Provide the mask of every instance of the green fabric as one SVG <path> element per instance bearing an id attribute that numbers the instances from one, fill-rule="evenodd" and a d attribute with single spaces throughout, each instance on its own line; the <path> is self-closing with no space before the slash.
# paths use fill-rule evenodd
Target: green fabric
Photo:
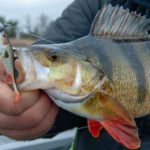
<path id="1" fill-rule="evenodd" d="M 70 150 L 74 150 L 74 141 L 73 141 L 69 149 Z"/>
<path id="2" fill-rule="evenodd" d="M 69 149 L 70 150 L 74 150 L 74 146 L 77 134 L 77 129 L 76 131 L 73 142 L 72 143 Z"/>

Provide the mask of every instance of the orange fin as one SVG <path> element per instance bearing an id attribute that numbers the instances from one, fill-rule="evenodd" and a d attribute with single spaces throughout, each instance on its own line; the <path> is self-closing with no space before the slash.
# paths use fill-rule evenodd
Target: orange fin
<path id="1" fill-rule="evenodd" d="M 100 132 L 103 127 L 100 122 L 94 121 L 95 120 L 90 120 L 88 119 L 87 121 L 88 125 L 88 129 L 92 136 L 95 138 L 99 136 Z"/>
<path id="2" fill-rule="evenodd" d="M 130 113 L 126 110 L 126 108 L 122 106 L 119 102 L 111 97 L 106 95 L 105 93 L 101 93 L 99 99 L 102 105 L 107 109 L 113 112 L 115 117 L 107 119 L 103 121 L 101 121 L 101 124 L 108 132 L 113 138 L 122 144 L 126 147 L 132 149 L 136 149 L 140 147 L 140 140 L 138 134 L 138 130 L 137 128 L 134 120 Z"/>
<path id="3" fill-rule="evenodd" d="M 119 119 L 111 120 L 101 121 L 102 126 L 103 126 L 110 135 L 117 141 L 126 147 L 130 149 L 138 149 L 140 146 L 140 140 L 138 134 L 137 128 L 134 126 L 130 124 L 123 119 L 117 118 Z"/>
<path id="4" fill-rule="evenodd" d="M 116 116 L 120 118 L 120 117 L 127 121 L 128 123 L 134 125 L 132 126 L 136 126 L 135 122 L 133 118 L 129 112 L 127 111 L 125 107 L 121 105 L 118 101 L 109 96 L 108 96 L 105 94 L 101 93 L 99 98 L 100 102 L 104 107 L 113 112 Z"/>

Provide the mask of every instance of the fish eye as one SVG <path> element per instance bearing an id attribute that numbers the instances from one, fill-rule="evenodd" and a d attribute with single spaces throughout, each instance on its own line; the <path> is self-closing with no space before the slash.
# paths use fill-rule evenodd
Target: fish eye
<path id="1" fill-rule="evenodd" d="M 52 53 L 49 58 L 50 61 L 55 61 L 59 60 L 60 57 L 59 54 L 55 53 Z"/>

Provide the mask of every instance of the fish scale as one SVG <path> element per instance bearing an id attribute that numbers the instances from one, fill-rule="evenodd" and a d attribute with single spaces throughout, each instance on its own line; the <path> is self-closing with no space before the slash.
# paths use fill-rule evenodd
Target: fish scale
<path id="1" fill-rule="evenodd" d="M 117 99 L 118 101 L 122 102 L 122 104 L 132 112 L 132 109 L 129 107 L 133 106 L 129 104 L 131 104 L 131 100 L 136 102 L 137 98 L 137 80 L 135 74 L 135 73 L 131 67 L 130 64 L 123 54 L 121 50 L 120 52 L 120 49 L 117 44 L 116 44 L 112 41 L 108 42 L 108 39 L 106 44 L 106 42 L 102 42 L 103 44 L 103 51 L 106 50 L 107 52 L 108 58 L 112 65 L 112 73 L 110 78 L 112 81 L 114 85 L 113 88 L 114 88 L 113 90 L 114 92 L 112 93 L 113 97 Z M 107 49 L 109 47 L 108 44 L 109 43 L 111 43 L 111 50 Z M 105 64 L 105 60 L 104 62 L 101 64 Z M 132 103 L 133 105 L 133 102 Z"/>
<path id="2" fill-rule="evenodd" d="M 150 68 L 149 70 L 150 63 L 150 59 L 149 61 L 150 55 L 150 48 L 149 50 L 150 44 L 147 43 L 149 42 L 140 42 L 138 43 L 134 43 L 136 44 L 132 43 L 133 47 L 134 45 L 134 49 L 135 49 L 138 56 L 139 60 L 143 66 L 144 68 L 145 75 L 146 85 L 145 83 L 146 90 L 145 101 L 144 99 L 142 100 L 143 104 L 141 107 L 141 105 L 137 106 L 139 108 L 139 112 L 141 112 L 141 110 L 145 110 L 146 108 L 147 112 L 149 111 L 150 103 L 150 91 L 149 93 L 150 89 Z M 140 108 L 143 107 L 142 109 Z"/>
<path id="3" fill-rule="evenodd" d="M 115 88 L 114 91 L 118 91 L 114 93 L 114 94 L 117 99 L 125 105 L 126 103 L 126 106 L 133 116 L 137 117 L 143 115 L 145 115 L 149 113 L 149 109 L 146 110 L 141 108 L 139 112 L 139 107 L 142 108 L 144 108 L 148 105 L 150 108 L 150 103 L 148 104 L 149 99 L 150 99 L 148 91 L 150 91 L 148 88 L 147 90 L 147 84 L 149 84 L 150 82 L 147 82 L 146 77 L 150 75 L 150 73 L 149 71 L 145 72 L 145 70 L 149 70 L 149 68 L 145 68 L 143 65 L 143 64 L 140 59 L 141 56 L 138 55 L 135 49 L 134 56 L 135 57 L 129 58 L 129 56 L 133 56 L 129 53 L 132 51 L 133 51 L 133 47 L 127 46 L 132 43 L 126 43 L 124 47 L 130 47 L 128 50 L 123 48 L 118 47 L 118 50 L 122 52 L 120 53 L 116 53 L 117 56 L 113 57 L 111 55 L 111 59 L 113 59 L 114 63 L 114 67 L 112 68 L 116 68 L 115 73 L 113 70 L 113 83 L 115 84 L 114 87 Z M 116 57 L 117 57 L 121 58 L 120 54 L 121 55 L 125 58 L 123 59 L 116 59 Z M 148 58 L 149 59 L 145 59 L 146 63 L 149 63 L 150 59 Z M 144 53 L 144 50 L 140 50 L 140 53 Z M 124 51 L 130 51 L 128 52 L 124 53 L 126 52 Z M 130 54 L 125 54 L 128 53 Z M 147 97 L 148 99 L 145 98 Z"/>
<path id="4" fill-rule="evenodd" d="M 84 51 L 90 50 L 90 55 L 93 55 L 94 58 L 96 52 L 97 59 L 103 68 L 105 73 L 109 79 L 111 79 L 114 85 L 114 91 L 112 94 L 112 96 L 122 103 L 131 113 L 132 114 L 136 117 L 148 114 L 149 113 L 150 103 L 149 104 L 150 96 L 149 98 L 150 93 L 146 92 L 145 98 L 144 98 L 140 103 L 138 98 L 140 93 L 139 93 L 138 89 L 143 88 L 144 85 L 147 92 L 148 91 L 150 91 L 150 89 L 146 86 L 144 82 L 140 82 L 144 84 L 143 85 L 139 84 L 138 85 L 139 79 L 136 74 L 141 72 L 142 70 L 143 72 L 143 67 L 146 72 L 144 71 L 145 72 L 143 77 L 146 76 L 146 82 L 150 87 L 150 82 L 147 82 L 147 78 L 149 78 L 150 74 L 149 68 L 150 58 L 148 54 L 150 54 L 149 51 L 147 41 L 142 43 L 148 49 L 142 50 L 141 50 L 139 46 L 141 42 L 136 42 L 134 46 L 135 47 L 137 45 L 138 49 L 134 51 L 140 51 L 137 54 L 142 65 L 138 66 L 138 70 L 136 70 L 132 67 L 131 63 L 125 54 L 124 53 L 125 49 L 121 48 L 118 43 L 110 39 L 101 39 L 101 41 L 100 42 L 98 38 L 96 39 L 91 38 L 93 37 L 87 37 L 83 39 L 75 42 L 75 45 L 78 45 L 78 49 Z M 142 62 L 140 57 L 141 57 L 139 53 L 145 53 L 146 57 L 145 59 L 143 55 L 144 62 Z M 128 42 L 127 41 L 124 47 L 129 47 L 128 45 L 133 44 L 134 43 Z M 131 48 L 127 50 L 129 53 L 133 50 L 133 46 L 131 50 Z M 133 57 L 130 61 L 135 62 Z M 89 56 L 86 52 L 82 52 L 82 53 L 86 53 L 87 57 Z M 82 44 L 80 48 L 80 43 L 84 43 L 84 45 Z M 143 64 L 143 63 L 147 65 L 143 66 Z M 140 80 L 145 80 L 141 78 Z M 93 43 L 98 43 L 96 44 L 98 45 L 94 44 Z M 108 48 L 111 47 L 111 50 Z M 84 42 L 87 41 L 89 42 Z"/>

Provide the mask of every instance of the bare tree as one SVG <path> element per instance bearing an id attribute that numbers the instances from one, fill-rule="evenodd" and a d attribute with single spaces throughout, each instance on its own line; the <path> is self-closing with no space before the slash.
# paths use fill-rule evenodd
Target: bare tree
<path id="1" fill-rule="evenodd" d="M 46 14 L 41 14 L 38 19 L 38 30 L 40 35 L 43 34 L 43 33 L 46 29 L 49 23 L 49 19 L 48 16 L 44 15 Z"/>
<path id="2" fill-rule="evenodd" d="M 32 30 L 31 20 L 31 16 L 29 15 L 27 15 L 26 18 L 26 28 L 28 32 L 31 32 Z"/>

